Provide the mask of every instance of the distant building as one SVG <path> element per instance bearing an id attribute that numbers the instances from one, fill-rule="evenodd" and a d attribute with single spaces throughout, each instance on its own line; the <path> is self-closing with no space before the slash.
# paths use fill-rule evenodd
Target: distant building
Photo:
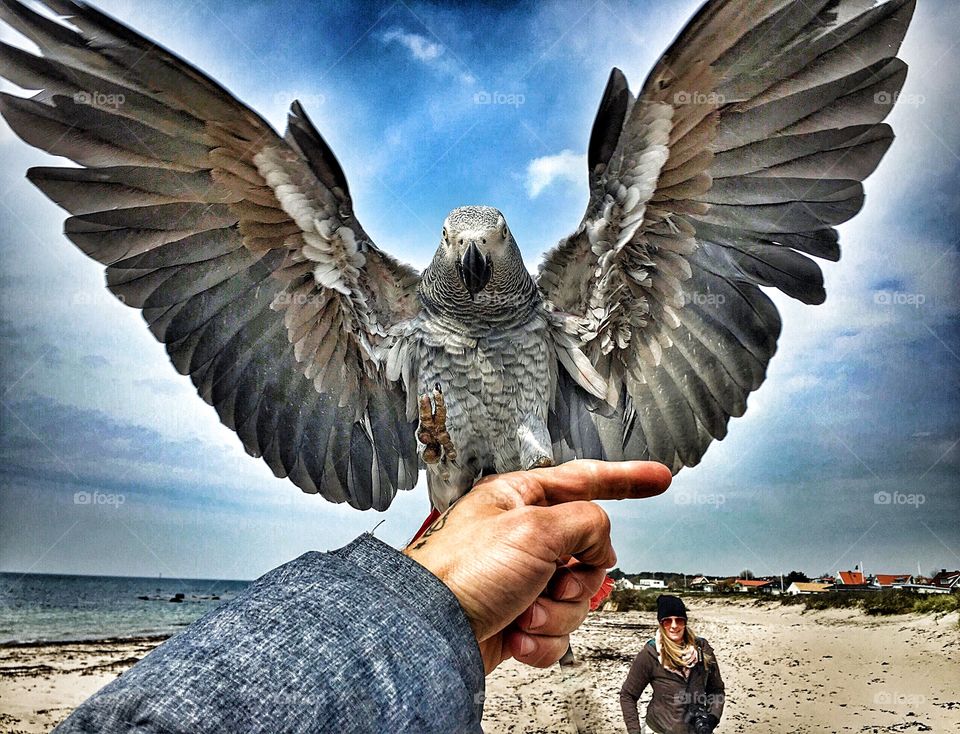
<path id="1" fill-rule="evenodd" d="M 689 582 L 688 587 L 689 590 L 707 593 L 714 593 L 717 589 L 717 582 L 711 581 L 708 577 L 700 575 L 695 577 Z"/>
<path id="2" fill-rule="evenodd" d="M 932 585 L 941 588 L 945 588 L 952 592 L 956 591 L 960 591 L 960 571 L 949 571 L 942 569 L 932 580 Z"/>
<path id="3" fill-rule="evenodd" d="M 734 583 L 735 589 L 740 592 L 769 593 L 773 591 L 775 582 L 770 580 L 754 579 L 737 579 Z"/>
<path id="4" fill-rule="evenodd" d="M 868 583 L 862 571 L 855 570 L 853 571 L 838 571 L 837 578 L 833 590 L 842 591 L 864 591 L 877 590 L 879 587 L 872 586 Z"/>
<path id="5" fill-rule="evenodd" d="M 873 576 L 874 584 L 882 588 L 892 588 L 901 587 L 906 584 L 914 584 L 914 577 L 910 574 L 877 574 Z"/>
<path id="6" fill-rule="evenodd" d="M 636 588 L 634 584 L 630 580 L 626 578 L 621 578 L 614 583 L 615 588 L 619 590 L 631 590 Z"/>
<path id="7" fill-rule="evenodd" d="M 947 594 L 951 593 L 950 589 L 929 584 L 910 583 L 908 584 L 900 584 L 893 588 L 901 589 L 921 594 Z"/>
<path id="8" fill-rule="evenodd" d="M 663 580 L 646 578 L 648 579 L 639 579 L 634 582 L 634 586 L 639 589 L 665 589 L 666 585 Z"/>
<path id="9" fill-rule="evenodd" d="M 803 594 L 809 594 L 824 593 L 832 588 L 832 583 L 804 582 L 793 582 L 785 592 L 792 596 Z"/>
<path id="10" fill-rule="evenodd" d="M 838 571 L 838 582 L 836 583 L 848 586 L 866 586 L 867 583 L 862 572 L 860 571 Z"/>

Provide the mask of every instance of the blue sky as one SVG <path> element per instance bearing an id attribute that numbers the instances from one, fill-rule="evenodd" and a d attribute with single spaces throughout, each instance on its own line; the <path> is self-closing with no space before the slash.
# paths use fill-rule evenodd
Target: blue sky
<path id="1" fill-rule="evenodd" d="M 734 573 L 747 566 L 757 573 L 834 571 L 863 561 L 868 571 L 892 572 L 960 566 L 960 428 L 958 278 L 960 131 L 953 121 L 960 99 L 953 77 L 960 54 L 952 29 L 960 25 L 960 5 L 929 0 L 920 4 L 900 56 L 912 66 L 900 103 L 888 118 L 899 137 L 866 187 L 866 209 L 841 228 L 842 260 L 823 264 L 828 297 L 822 307 L 805 306 L 776 295 L 785 326 L 764 386 L 749 399 L 747 416 L 732 421 L 728 438 L 711 446 L 701 466 L 682 471 L 665 497 L 609 506 L 621 568 Z M 532 269 L 542 252 L 577 226 L 586 202 L 585 152 L 589 129 L 611 65 L 621 66 L 635 90 L 652 64 L 697 7 L 694 1 L 555 3 L 454 8 L 410 2 L 310 8 L 288 3 L 165 3 L 106 1 L 99 6 L 192 61 L 282 130 L 288 103 L 299 98 L 342 162 L 364 227 L 382 247 L 419 267 L 426 264 L 436 245 L 443 217 L 454 206 L 485 203 L 503 210 Z M 429 506 L 424 486 L 400 496 L 386 514 L 362 513 L 303 494 L 243 452 L 238 440 L 174 370 L 137 315 L 107 294 L 100 265 L 86 259 L 61 234 L 64 213 L 24 180 L 27 167 L 57 162 L 23 144 L 0 122 L 0 561 L 0 570 L 251 578 L 308 549 L 336 548 L 384 520 L 376 535 L 399 546 L 419 525 Z M 24 45 L 5 28 L 1 40 Z"/>

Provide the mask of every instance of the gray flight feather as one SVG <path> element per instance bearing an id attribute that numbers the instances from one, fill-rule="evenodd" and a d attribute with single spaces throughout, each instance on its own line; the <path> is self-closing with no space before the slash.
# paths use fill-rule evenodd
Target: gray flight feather
<path id="1" fill-rule="evenodd" d="M 576 422 L 591 422 L 597 429 L 610 423 L 610 412 L 570 395 L 558 396 L 552 422 L 558 459 L 597 455 L 597 437 L 603 442 L 603 455 L 655 459 L 677 469 L 698 464 L 710 440 L 724 438 L 728 418 L 744 413 L 747 395 L 762 383 L 780 331 L 779 313 L 758 286 L 772 286 L 806 303 L 822 303 L 826 296 L 819 266 L 807 256 L 838 260 L 836 225 L 853 217 L 864 204 L 862 180 L 875 169 L 894 136 L 883 120 L 904 80 L 906 67 L 896 56 L 914 10 L 915 0 L 768 1 L 716 0 L 706 3 L 651 72 L 635 102 L 620 71 L 614 69 L 595 123 L 590 149 L 590 202 L 579 229 L 545 257 L 538 284 L 554 309 L 577 320 L 583 348 L 608 385 L 607 403 L 615 405 L 621 431 L 596 433 L 573 428 Z"/>
<path id="2" fill-rule="evenodd" d="M 399 489 L 411 489 L 425 466 L 432 503 L 441 509 L 470 489 L 478 476 L 580 458 L 660 460 L 675 470 L 698 463 L 711 440 L 725 437 L 729 417 L 743 415 L 748 395 L 762 383 L 780 331 L 780 315 L 759 286 L 773 287 L 808 304 L 826 298 L 817 258 L 839 259 L 836 225 L 854 216 L 864 203 L 862 181 L 876 168 L 894 136 L 883 120 L 904 80 L 906 67 L 896 56 L 916 0 L 711 0 L 703 6 L 657 64 L 635 98 L 620 70 L 612 70 L 587 147 L 590 202 L 579 228 L 546 256 L 537 279 L 529 274 L 504 216 L 491 206 L 458 207 L 445 220 L 438 250 L 421 276 L 373 244 L 356 219 L 345 173 L 299 103 L 292 104 L 284 137 L 204 73 L 96 9 L 66 0 L 44 0 L 58 22 L 14 0 L 0 0 L 0 18 L 40 46 L 40 56 L 0 43 L 0 75 L 35 94 L 28 99 L 0 93 L 0 113 L 25 142 L 80 164 L 81 168 L 33 168 L 27 177 L 69 213 L 64 234 L 89 256 L 106 265 L 107 288 L 141 313 L 175 365 L 250 452 L 305 491 L 360 508 L 385 509 Z M 89 93 L 123 96 L 121 106 L 89 104 Z"/>

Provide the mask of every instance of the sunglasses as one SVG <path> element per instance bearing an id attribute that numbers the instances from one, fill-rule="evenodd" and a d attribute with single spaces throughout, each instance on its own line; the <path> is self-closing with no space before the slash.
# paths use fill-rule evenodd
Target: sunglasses
<path id="1" fill-rule="evenodd" d="M 686 619 L 678 617 L 668 617 L 661 620 L 661 624 L 666 627 L 669 626 L 678 626 L 682 627 L 686 625 Z"/>

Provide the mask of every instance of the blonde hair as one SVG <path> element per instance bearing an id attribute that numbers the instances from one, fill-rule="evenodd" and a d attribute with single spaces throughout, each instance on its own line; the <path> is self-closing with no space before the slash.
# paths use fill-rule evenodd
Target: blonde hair
<path id="1" fill-rule="evenodd" d="M 661 631 L 660 638 L 662 659 L 668 664 L 664 667 L 669 667 L 677 670 L 681 670 L 685 667 L 682 661 L 682 652 L 684 648 L 692 647 L 696 645 L 697 638 L 688 621 L 684 628 L 684 636 L 681 644 L 676 643 L 669 638 L 662 622 L 660 625 Z"/>

